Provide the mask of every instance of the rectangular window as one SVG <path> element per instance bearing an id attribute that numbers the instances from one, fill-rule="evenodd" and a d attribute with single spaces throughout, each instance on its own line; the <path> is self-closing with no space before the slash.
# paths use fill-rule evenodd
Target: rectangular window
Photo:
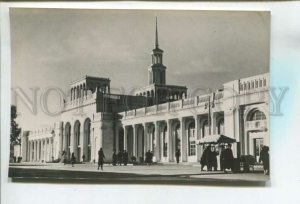
<path id="1" fill-rule="evenodd" d="M 195 141 L 191 141 L 190 144 L 190 156 L 195 156 L 196 154 L 196 146 Z"/>

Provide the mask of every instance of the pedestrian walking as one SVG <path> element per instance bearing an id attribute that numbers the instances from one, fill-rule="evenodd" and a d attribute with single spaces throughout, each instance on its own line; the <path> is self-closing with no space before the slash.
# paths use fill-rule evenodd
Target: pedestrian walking
<path id="1" fill-rule="evenodd" d="M 123 160 L 124 166 L 127 166 L 128 160 L 128 153 L 125 149 L 123 155 Z"/>
<path id="2" fill-rule="evenodd" d="M 265 175 L 269 175 L 269 170 L 270 172 L 269 167 L 269 147 L 267 146 L 263 146 L 261 151 L 260 153 L 259 162 L 263 162 L 264 173 Z"/>
<path id="3" fill-rule="evenodd" d="M 103 171 L 103 165 L 105 156 L 103 151 L 101 147 L 100 150 L 98 152 L 98 171 L 100 166 L 102 171 Z"/>
<path id="4" fill-rule="evenodd" d="M 115 149 L 112 156 L 112 165 L 115 166 L 116 166 L 117 162 L 117 155 Z"/>
<path id="5" fill-rule="evenodd" d="M 117 155 L 118 166 L 119 164 L 121 166 L 122 165 L 123 157 L 123 152 L 124 151 L 120 150 Z"/>
<path id="6" fill-rule="evenodd" d="M 71 163 L 73 168 L 75 163 L 76 161 L 76 157 L 75 159 L 74 151 L 71 156 Z"/>
<path id="7" fill-rule="evenodd" d="M 233 159 L 234 159 L 232 150 L 231 149 L 231 144 L 228 144 L 225 149 L 221 152 L 220 158 L 222 163 L 222 167 L 223 167 L 225 173 L 227 173 L 226 169 L 231 169 L 232 171 L 233 165 Z"/>
<path id="8" fill-rule="evenodd" d="M 179 164 L 180 152 L 180 150 L 178 148 L 175 154 L 177 164 Z"/>

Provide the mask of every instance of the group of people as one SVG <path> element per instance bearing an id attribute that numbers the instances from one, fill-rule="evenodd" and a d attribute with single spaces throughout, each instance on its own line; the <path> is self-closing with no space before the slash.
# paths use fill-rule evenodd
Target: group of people
<path id="1" fill-rule="evenodd" d="M 219 155 L 219 151 L 216 150 L 215 146 L 208 145 L 204 150 L 200 161 L 201 168 L 202 172 L 205 166 L 207 167 L 207 171 L 213 171 L 211 170 L 217 171 L 218 167 L 217 156 Z M 232 150 L 231 149 L 231 144 L 227 144 L 226 146 L 221 148 L 220 163 L 221 167 L 220 165 L 222 171 L 227 172 L 226 170 L 228 169 L 232 169 L 233 167 L 233 159 L 234 159 Z"/>
<path id="2" fill-rule="evenodd" d="M 124 151 L 122 150 L 119 151 L 117 155 L 115 149 L 112 156 L 112 164 L 113 166 L 120 165 L 121 167 L 122 163 L 123 163 L 125 167 L 128 163 L 128 153 L 125 149 Z"/>
<path id="3" fill-rule="evenodd" d="M 149 150 L 148 150 L 145 155 L 145 161 L 149 167 L 152 163 L 153 157 L 153 153 Z"/>
<path id="4" fill-rule="evenodd" d="M 207 171 L 213 171 L 211 170 L 217 171 L 218 167 L 217 156 L 219 155 L 219 151 L 216 150 L 215 146 L 208 145 L 204 150 L 202 156 L 200 160 L 201 170 L 203 171 L 205 166 L 207 167 Z M 233 169 L 233 165 L 234 159 L 233 153 L 231 149 L 231 143 L 224 146 L 221 146 L 220 163 L 221 170 L 227 173 L 227 169 Z M 115 150 L 112 156 L 112 166 L 120 165 L 124 164 L 125 167 L 128 163 L 128 152 L 125 150 L 120 150 L 117 155 Z M 264 170 L 264 174 L 267 175 L 269 174 L 269 146 L 263 146 L 260 153 L 259 162 L 263 163 Z M 101 168 L 103 171 L 103 167 L 105 156 L 103 151 L 101 147 L 98 153 L 98 170 Z M 153 153 L 149 150 L 145 153 L 145 161 L 148 166 L 152 164 L 153 157 Z M 71 163 L 73 168 L 76 160 L 74 153 L 72 153 L 71 158 Z M 68 163 L 67 162 L 67 155 L 64 150 L 62 154 L 64 164 Z M 179 163 L 180 151 L 181 150 L 177 150 L 175 154 L 176 158 L 176 162 Z"/>

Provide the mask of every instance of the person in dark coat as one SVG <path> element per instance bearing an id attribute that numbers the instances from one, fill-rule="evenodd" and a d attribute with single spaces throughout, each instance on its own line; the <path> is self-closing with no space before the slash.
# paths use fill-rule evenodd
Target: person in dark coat
<path id="1" fill-rule="evenodd" d="M 265 175 L 269 175 L 269 147 L 267 146 L 263 146 L 261 151 L 260 153 L 259 162 L 263 162 L 264 172 Z"/>
<path id="2" fill-rule="evenodd" d="M 204 166 L 207 166 L 207 170 L 209 170 L 209 168 L 208 157 L 211 151 L 211 146 L 207 146 L 203 152 L 203 153 L 200 160 L 201 170 L 202 172 L 204 168 Z"/>
<path id="3" fill-rule="evenodd" d="M 175 154 L 177 164 L 179 164 L 180 152 L 180 150 L 178 148 Z"/>
<path id="4" fill-rule="evenodd" d="M 71 158 L 71 162 L 73 168 L 76 161 L 76 159 L 74 153 L 72 153 Z"/>
<path id="5" fill-rule="evenodd" d="M 232 169 L 233 167 L 233 159 L 234 159 L 232 150 L 231 149 L 231 144 L 228 144 L 226 148 L 221 152 L 220 158 L 222 163 L 222 167 L 223 167 L 225 173 L 227 173 L 226 169 Z"/>
<path id="6" fill-rule="evenodd" d="M 128 160 L 128 153 L 125 149 L 123 155 L 123 160 L 124 166 L 127 166 Z"/>
<path id="7" fill-rule="evenodd" d="M 149 150 L 150 154 L 149 152 L 149 159 L 150 165 L 152 165 L 153 159 L 153 152 Z"/>
<path id="8" fill-rule="evenodd" d="M 123 152 L 124 151 L 120 150 L 117 155 L 118 165 L 122 166 L 120 165 L 122 165 L 123 157 Z"/>
<path id="9" fill-rule="evenodd" d="M 217 155 L 219 155 L 219 152 L 216 151 L 215 147 L 212 146 L 211 149 L 210 154 L 208 156 L 209 169 L 211 170 L 214 169 L 212 170 L 217 171 L 218 166 L 217 161 Z"/>
<path id="10" fill-rule="evenodd" d="M 150 165 L 151 161 L 150 162 L 151 158 L 151 155 L 150 150 L 148 150 L 145 155 L 145 161 L 148 166 Z"/>
<path id="11" fill-rule="evenodd" d="M 100 166 L 102 171 L 103 169 L 103 165 L 105 156 L 103 151 L 101 147 L 100 150 L 98 152 L 98 171 Z"/>
<path id="12" fill-rule="evenodd" d="M 117 155 L 115 149 L 112 156 L 112 165 L 115 166 L 116 166 L 117 162 Z"/>

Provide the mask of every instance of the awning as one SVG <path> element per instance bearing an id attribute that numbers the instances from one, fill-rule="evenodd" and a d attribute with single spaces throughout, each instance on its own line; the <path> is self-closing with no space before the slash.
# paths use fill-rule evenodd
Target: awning
<path id="1" fill-rule="evenodd" d="M 204 136 L 206 137 L 199 139 L 201 140 L 197 140 L 197 143 L 200 144 L 213 144 L 228 143 L 232 143 L 236 142 L 236 140 L 232 138 L 228 137 L 224 135 L 213 135 L 209 136 Z"/>

